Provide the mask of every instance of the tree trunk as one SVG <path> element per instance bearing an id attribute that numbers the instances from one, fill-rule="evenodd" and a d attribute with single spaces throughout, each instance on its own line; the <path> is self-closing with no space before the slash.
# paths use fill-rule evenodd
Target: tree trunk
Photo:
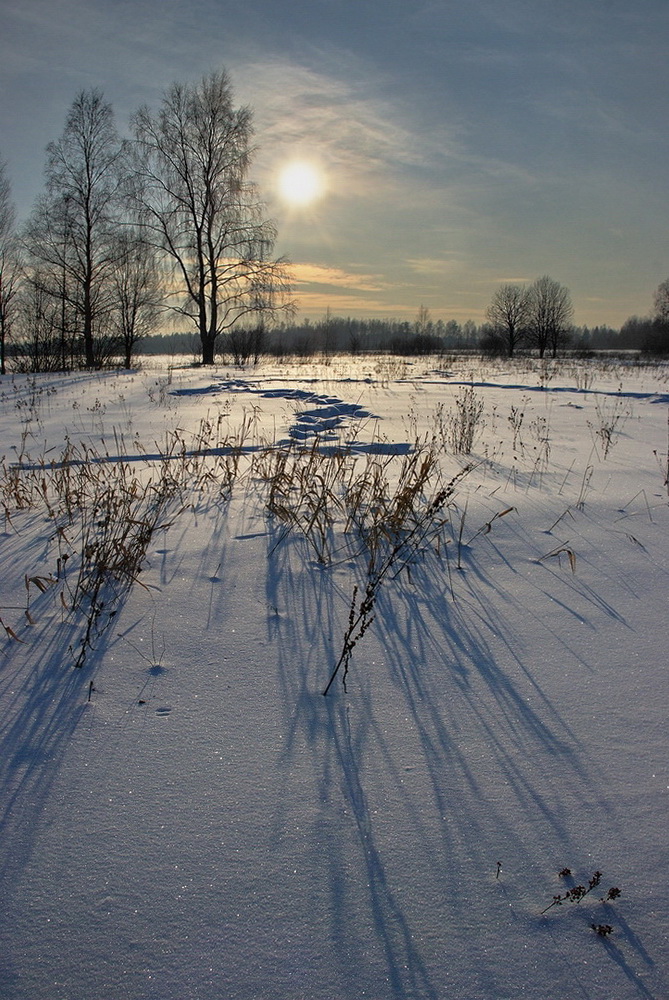
<path id="1" fill-rule="evenodd" d="M 91 300 L 90 280 L 86 279 L 83 290 L 83 334 L 86 368 L 93 368 L 95 365 L 95 357 L 93 337 L 93 310 Z"/>
<path id="2" fill-rule="evenodd" d="M 207 333 L 205 334 L 201 334 L 202 352 L 202 365 L 214 365 L 215 343 L 215 337 L 213 337 Z"/>

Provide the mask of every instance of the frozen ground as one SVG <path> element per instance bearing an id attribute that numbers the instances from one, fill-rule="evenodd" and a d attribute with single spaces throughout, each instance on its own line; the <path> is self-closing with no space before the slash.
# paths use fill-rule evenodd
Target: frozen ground
<path id="1" fill-rule="evenodd" d="M 669 526 L 667 475 L 669 374 L 666 368 L 565 362 L 554 365 L 366 358 L 230 369 L 7 377 L 0 379 L 4 509 L 0 614 L 4 628 L 0 686 L 0 996 L 17 1000 L 396 1000 L 559 1000 L 665 1000 L 669 996 L 667 852 L 669 768 L 667 759 Z M 96 614 L 74 581 L 98 535 L 115 539 L 112 510 L 147 512 L 153 482 L 180 470 L 152 525 L 137 582 L 105 579 Z M 398 555 L 374 593 L 374 619 L 351 653 L 345 691 L 338 674 L 327 697 L 321 694 L 342 651 L 354 590 L 368 585 L 369 536 L 344 521 L 343 484 L 372 479 L 385 476 L 386 495 L 364 494 L 365 523 L 386 524 L 376 543 Z M 382 512 L 417 449 L 437 462 L 401 528 Z M 128 508 L 68 493 L 66 508 L 55 504 L 52 484 L 100 480 L 121 468 Z M 465 393 L 481 409 L 471 455 L 453 454 L 454 421 Z M 548 904 L 596 874 L 602 879 L 580 903 Z M 470 463 L 473 467 L 429 518 L 437 490 Z M 427 529 L 401 547 L 417 520 Z"/>

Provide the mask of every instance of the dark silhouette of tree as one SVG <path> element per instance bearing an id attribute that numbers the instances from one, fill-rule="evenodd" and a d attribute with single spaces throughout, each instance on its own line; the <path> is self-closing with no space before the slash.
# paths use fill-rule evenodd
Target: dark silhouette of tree
<path id="1" fill-rule="evenodd" d="M 528 337 L 531 344 L 538 350 L 540 359 L 544 357 L 548 349 L 553 357 L 556 357 L 559 349 L 565 346 L 568 341 L 573 319 L 573 308 L 569 290 L 558 282 L 546 275 L 537 279 L 529 289 L 529 304 Z"/>
<path id="2" fill-rule="evenodd" d="M 654 302 L 655 318 L 669 324 L 669 279 L 665 279 L 658 287 L 654 296 Z"/>
<path id="3" fill-rule="evenodd" d="M 256 365 L 261 356 L 267 352 L 268 344 L 267 332 L 261 325 L 251 328 L 236 326 L 231 329 L 226 339 L 226 347 L 231 355 L 235 365 L 246 365 L 250 360 Z"/>
<path id="4" fill-rule="evenodd" d="M 622 325 L 619 333 L 617 347 L 622 350 L 642 350 L 648 334 L 652 327 L 653 320 L 648 317 L 630 316 Z"/>
<path id="5" fill-rule="evenodd" d="M 117 250 L 117 264 L 113 272 L 111 293 L 112 299 L 112 329 L 116 334 L 123 352 L 125 368 L 131 368 L 133 354 L 138 344 L 155 330 L 159 319 L 164 294 L 155 250 L 144 241 L 138 231 L 129 227 L 120 234 Z"/>
<path id="6" fill-rule="evenodd" d="M 13 312 L 20 274 L 20 257 L 15 225 L 16 216 L 14 205 L 11 198 L 11 189 L 4 162 L 0 161 L 0 374 L 6 374 L 6 343 L 10 335 Z"/>
<path id="7" fill-rule="evenodd" d="M 512 358 L 516 350 L 525 341 L 530 315 L 530 294 L 525 286 L 509 283 L 501 286 L 497 289 L 487 310 L 487 317 L 493 329 L 493 336 L 505 347 L 505 353 Z"/>
<path id="8" fill-rule="evenodd" d="M 418 336 L 432 336 L 434 332 L 434 324 L 431 317 L 430 310 L 424 304 L 420 304 L 414 324 L 414 333 Z"/>
<path id="9" fill-rule="evenodd" d="M 17 300 L 15 330 L 12 337 L 13 345 L 13 368 L 20 372 L 51 372 L 63 370 L 63 350 L 60 325 L 61 319 L 60 302 L 44 290 L 45 283 L 38 274 L 32 274 L 30 280 L 24 282 Z"/>
<path id="10" fill-rule="evenodd" d="M 110 308 L 111 277 L 117 264 L 120 203 L 119 171 L 121 166 L 122 148 L 115 126 L 112 108 L 98 89 L 80 92 L 69 109 L 62 137 L 47 147 L 46 175 L 47 191 L 38 201 L 26 227 L 25 242 L 30 264 L 42 283 L 43 291 L 62 302 L 64 320 L 66 311 L 72 319 L 75 329 L 66 332 L 81 339 L 86 367 L 97 367 L 106 351 L 95 346 L 96 337 L 105 338 Z M 65 343 L 66 331 L 64 323 L 61 335 Z"/>
<path id="11" fill-rule="evenodd" d="M 644 352 L 656 355 L 665 355 L 669 353 L 669 279 L 665 279 L 658 287 L 654 295 L 654 313 L 649 327 L 644 338 L 642 348 Z"/>
<path id="12" fill-rule="evenodd" d="M 133 118 L 136 160 L 135 198 L 145 240 L 167 256 L 172 265 L 173 301 L 171 307 L 194 322 L 201 340 L 203 364 L 213 364 L 217 338 L 248 316 L 256 326 L 285 303 L 283 297 L 288 288 L 285 263 L 272 257 L 276 233 L 273 225 L 266 219 L 255 188 L 247 179 L 252 156 L 252 115 L 248 108 L 235 109 L 228 76 L 223 71 L 206 76 L 197 85 L 174 84 L 167 92 L 157 113 L 143 107 Z"/>

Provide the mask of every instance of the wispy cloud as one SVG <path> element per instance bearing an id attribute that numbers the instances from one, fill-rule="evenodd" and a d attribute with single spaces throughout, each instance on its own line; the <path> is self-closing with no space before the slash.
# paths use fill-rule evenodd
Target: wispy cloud
<path id="1" fill-rule="evenodd" d="M 328 286 L 353 290 L 360 292 L 378 292 L 388 288 L 388 284 L 375 275 L 352 273 L 339 268 L 307 263 L 295 263 L 290 266 L 294 282 L 298 285 L 311 285 Z"/>
<path id="2" fill-rule="evenodd" d="M 223 65 L 231 74 L 236 102 L 253 107 L 258 149 L 252 171 L 279 229 L 278 252 L 302 262 L 294 266 L 297 293 L 304 310 L 318 315 L 328 304 L 340 311 L 411 316 L 423 301 L 436 316 L 479 317 L 498 282 L 546 272 L 571 286 L 581 322 L 612 321 L 645 309 L 666 270 L 667 86 L 666 38 L 669 21 L 668 0 L 538 3 L 534 0 L 417 0 L 410 4 L 313 2 L 310 6 L 282 0 L 196 0 L 190 5 L 172 0 L 6 0 L 0 38 L 0 153 L 8 162 L 20 215 L 40 188 L 45 144 L 58 135 L 77 89 L 98 85 L 113 103 L 121 130 L 139 103 L 156 106 L 172 80 L 189 81 Z M 302 156 L 316 161 L 327 180 L 325 196 L 304 210 L 282 203 L 277 192 L 276 176 L 287 159 Z"/>
<path id="3" fill-rule="evenodd" d="M 359 315 L 385 317 L 406 318 L 415 316 L 416 308 L 399 299 L 385 298 L 363 297 L 353 294 L 337 292 L 333 288 L 329 293 L 322 291 L 307 291 L 300 294 L 300 306 L 303 314 L 314 317 L 324 313 L 327 309 L 338 315 Z"/>
<path id="4" fill-rule="evenodd" d="M 412 130 L 408 113 L 400 103 L 373 95 L 375 88 L 368 72 L 362 77 L 358 74 L 334 76 L 289 61 L 274 58 L 234 67 L 233 73 L 239 92 L 249 95 L 255 110 L 260 141 L 259 162 L 265 168 L 289 155 L 307 154 L 318 159 L 324 169 L 337 177 L 337 188 L 351 196 L 369 195 L 371 185 L 385 184 L 394 171 L 427 166 L 437 157 L 443 156 L 443 135 L 437 140 L 418 137 Z"/>
<path id="5" fill-rule="evenodd" d="M 464 258 L 461 254 L 448 257 L 431 257 L 407 258 L 405 262 L 412 272 L 417 275 L 438 277 L 452 274 L 456 270 L 462 267 L 464 263 Z"/>

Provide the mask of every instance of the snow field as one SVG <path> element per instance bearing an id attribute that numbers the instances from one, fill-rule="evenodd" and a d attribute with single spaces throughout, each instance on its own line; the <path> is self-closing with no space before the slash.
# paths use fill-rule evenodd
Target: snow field
<path id="1" fill-rule="evenodd" d="M 308 365 L 266 363 L 251 371 L 189 369 L 2 379 L 0 398 L 6 472 L 59 460 L 66 439 L 111 465 L 122 460 L 146 484 L 176 433 L 186 476 L 165 510 L 165 528 L 151 535 L 137 583 L 109 589 L 80 670 L 73 667 L 82 638 L 82 616 L 60 599 L 63 581 L 30 587 L 32 625 L 25 616 L 25 576 L 56 576 L 55 525 L 38 505 L 5 517 L 0 612 L 8 632 L 0 676 L 0 786 L 2 790 L 0 996 L 78 1000 L 197 998 L 328 1000 L 332 998 L 657 998 L 667 996 L 666 787 L 666 635 L 669 558 L 666 473 L 668 392 L 666 369 L 590 363 L 508 363 L 360 358 Z M 305 534 L 306 515 L 293 522 L 268 514 L 260 457 L 268 448 L 322 451 L 332 462 L 343 446 L 358 472 L 384 462 L 390 490 L 419 441 L 436 450 L 443 483 L 472 463 L 443 512 L 446 523 L 414 551 L 405 551 L 377 588 L 373 622 L 352 651 L 345 692 L 338 677 L 326 699 L 321 693 L 341 650 L 354 588 L 366 586 L 367 556 L 338 513 L 329 530 L 323 562 Z M 484 404 L 471 457 L 448 447 L 449 419 L 467 389 Z M 541 913 L 555 895 L 587 880 L 601 869 L 601 891 Z M 216 484 L 235 441 L 239 460 L 230 498 Z M 439 484 L 437 472 L 415 509 L 422 510 Z M 613 885 L 623 894 L 610 904 L 597 901 Z M 207 424 L 208 453 L 192 460 Z M 612 925 L 610 936 L 594 934 L 591 923 Z"/>

